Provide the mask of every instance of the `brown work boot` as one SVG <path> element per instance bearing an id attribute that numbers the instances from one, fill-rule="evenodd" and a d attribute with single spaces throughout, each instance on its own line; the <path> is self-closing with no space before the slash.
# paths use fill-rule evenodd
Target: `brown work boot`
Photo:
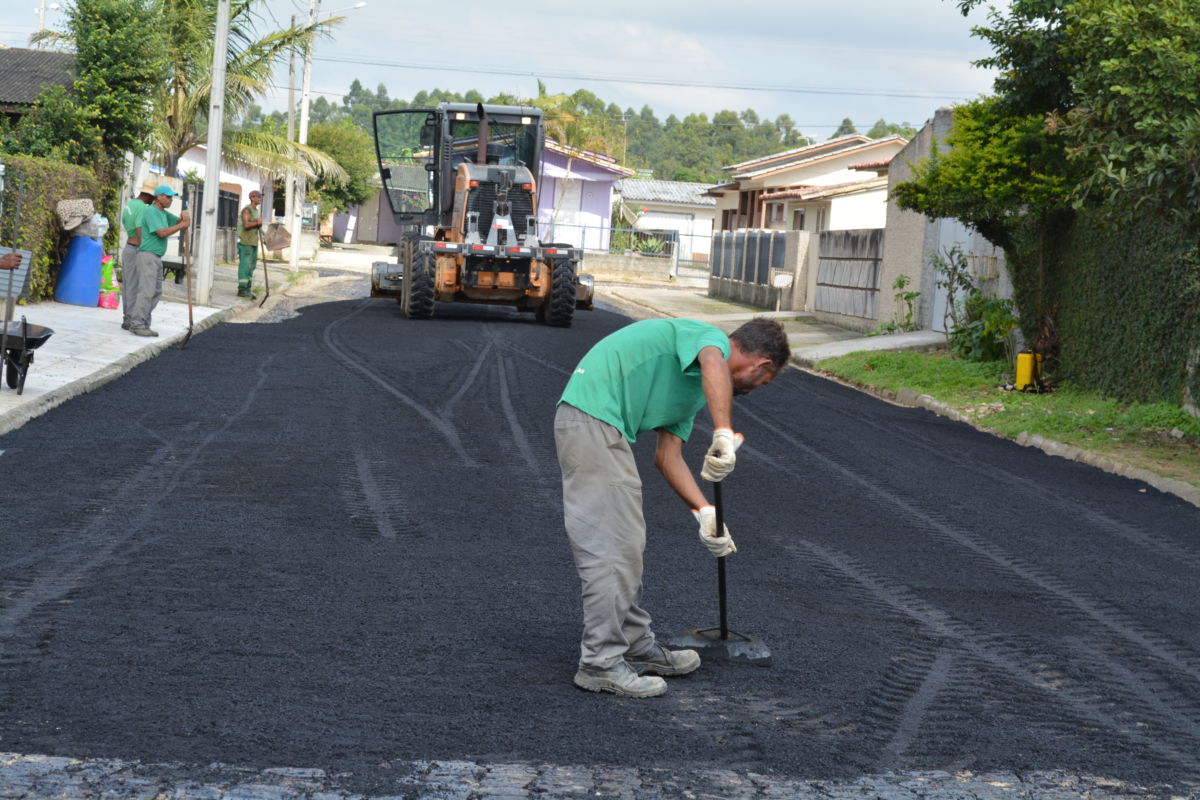
<path id="1" fill-rule="evenodd" d="M 574 677 L 575 686 L 585 690 L 596 692 L 610 692 L 618 695 L 639 698 L 659 696 L 666 692 L 666 682 L 660 677 L 641 677 L 623 660 L 607 670 L 583 666 L 579 667 Z"/>
<path id="2" fill-rule="evenodd" d="M 670 650 L 656 642 L 649 650 L 637 655 L 626 654 L 626 660 L 632 669 L 639 675 L 650 673 L 662 676 L 677 676 L 687 674 L 697 669 L 701 662 L 699 655 L 695 650 Z"/>
<path id="3" fill-rule="evenodd" d="M 137 336 L 144 337 L 156 337 L 160 335 L 158 333 L 148 328 L 130 328 L 129 332 Z"/>

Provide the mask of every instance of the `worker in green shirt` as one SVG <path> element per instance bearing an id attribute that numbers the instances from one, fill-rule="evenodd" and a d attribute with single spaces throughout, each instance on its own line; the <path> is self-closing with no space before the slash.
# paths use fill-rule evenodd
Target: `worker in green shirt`
<path id="1" fill-rule="evenodd" d="M 642 506 L 642 486 L 631 446 L 639 434 L 653 430 L 658 435 L 655 462 L 670 487 L 692 509 L 703 545 L 717 558 L 737 552 L 728 530 L 716 531 L 715 513 L 684 459 L 682 446 L 691 434 L 695 415 L 707 404 L 715 428 L 700 477 L 719 482 L 733 470 L 740 439 L 731 429 L 732 398 L 772 381 L 791 357 L 786 335 L 780 323 L 759 316 L 728 335 L 708 323 L 685 319 L 655 319 L 636 322 L 603 338 L 580 361 L 560 398 L 554 424 L 556 445 L 563 481 L 564 519 L 582 589 L 584 628 L 575 685 L 585 690 L 648 698 L 666 692 L 665 676 L 686 675 L 700 666 L 696 650 L 669 650 L 656 641 L 649 614 L 640 606 L 646 529 Z"/>
<path id="2" fill-rule="evenodd" d="M 127 243 L 122 249 L 120 262 L 123 268 L 131 268 L 141 241 L 140 226 L 141 217 L 146 208 L 154 202 L 153 190 L 155 185 L 146 181 L 142 187 L 138 195 L 130 200 L 123 210 L 121 218 L 121 223 L 127 234 Z"/>
<path id="3" fill-rule="evenodd" d="M 167 211 L 177 193 L 166 185 L 158 185 L 154 191 L 154 202 L 144 210 L 140 226 L 142 236 L 133 269 L 125 268 L 125 288 L 122 301 L 125 309 L 125 328 L 135 335 L 154 338 L 158 333 L 150 329 L 151 315 L 161 296 L 162 282 L 162 258 L 166 251 L 167 238 L 190 226 L 190 216 L 185 209 L 177 216 Z"/>
<path id="4" fill-rule="evenodd" d="M 238 228 L 239 243 L 238 296 L 248 298 L 252 300 L 257 298 L 251 291 L 252 276 L 257 262 L 259 238 L 262 223 L 259 208 L 262 198 L 261 192 L 254 190 L 249 193 L 249 203 L 240 210 Z"/>

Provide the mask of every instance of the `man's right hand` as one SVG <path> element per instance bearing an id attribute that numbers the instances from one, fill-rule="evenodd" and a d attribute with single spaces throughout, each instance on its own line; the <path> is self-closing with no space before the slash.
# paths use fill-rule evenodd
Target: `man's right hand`
<path id="1" fill-rule="evenodd" d="M 21 255 L 15 252 L 10 252 L 0 257 L 0 269 L 15 269 L 21 265 Z"/>
<path id="2" fill-rule="evenodd" d="M 699 524 L 699 535 L 701 541 L 715 557 L 721 557 L 733 554 L 737 550 L 727 526 L 723 526 L 723 535 L 718 536 L 716 529 L 716 508 L 711 505 L 706 505 L 692 512 Z"/>

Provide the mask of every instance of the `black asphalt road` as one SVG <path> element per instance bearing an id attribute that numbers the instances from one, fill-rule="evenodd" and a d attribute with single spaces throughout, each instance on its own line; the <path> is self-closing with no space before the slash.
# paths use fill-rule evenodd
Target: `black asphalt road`
<path id="1" fill-rule="evenodd" d="M 736 427 L 748 437 L 725 489 L 728 522 L 740 549 L 729 562 L 731 625 L 764 640 L 775 654 L 772 668 L 711 664 L 671 683 L 666 697 L 642 702 L 582 692 L 572 686 L 580 618 L 577 582 L 562 528 L 552 422 L 555 401 L 576 361 L 592 343 L 629 320 L 605 311 L 578 314 L 571 330 L 550 329 L 505 308 L 441 305 L 433 321 L 408 321 L 391 301 L 352 299 L 306 307 L 298 317 L 269 324 L 220 326 L 0 439 L 3 516 L 0 545 L 0 751 L 171 762 L 317 767 L 345 775 L 364 791 L 387 786 L 389 762 L 436 758 L 656 767 L 681 774 L 705 766 L 800 778 L 844 778 L 892 770 L 1067 771 L 1169 788 L 1200 777 L 1200 509 L 1140 484 L 993 438 L 918 409 L 899 408 L 795 370 L 735 405 Z M 662 634 L 717 621 L 715 562 L 696 539 L 692 518 L 653 470 L 651 436 L 639 443 L 649 534 L 644 598 Z M 702 415 L 687 453 L 698 466 L 710 429 Z"/>

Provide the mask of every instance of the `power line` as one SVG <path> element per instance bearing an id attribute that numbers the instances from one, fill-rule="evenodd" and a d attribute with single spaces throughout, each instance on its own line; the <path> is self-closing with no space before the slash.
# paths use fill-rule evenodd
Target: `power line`
<path id="1" fill-rule="evenodd" d="M 630 76 L 591 74 L 580 74 L 540 70 L 534 71 L 497 68 L 477 68 L 454 65 L 409 63 L 330 56 L 321 56 L 313 60 L 369 66 L 379 66 L 403 69 L 431 70 L 526 77 L 606 82 L 686 88 L 700 88 L 807 94 L 955 100 L 975 93 L 966 91 L 957 94 L 928 92 L 908 92 L 897 90 L 879 90 L 826 87 L 806 87 L 678 80 L 663 80 Z"/>
<path id="2" fill-rule="evenodd" d="M 652 122 L 636 116 L 624 121 L 623 117 L 612 117 L 604 115 L 580 115 L 579 119 L 607 122 L 613 124 L 629 123 L 652 124 L 662 127 L 666 125 L 666 119 L 657 119 Z M 793 129 L 802 135 L 802 129 L 838 128 L 843 123 L 801 123 L 793 122 Z M 748 126 L 743 122 L 718 122 L 710 118 L 706 123 L 712 127 L 736 128 L 740 127 L 751 129 L 754 125 Z M 350 91 L 335 92 L 310 89 L 310 93 L 324 95 L 331 97 L 343 98 L 348 95 Z M 270 87 L 284 91 L 287 87 L 279 84 L 269 83 Z M 771 124 L 776 121 L 771 118 L 764 117 L 758 122 Z M 334 106 L 339 113 L 348 115 L 344 106 Z M 550 120 L 568 117 L 548 115 L 545 119 Z M 684 119 L 678 115 L 674 115 L 680 124 L 684 124 Z M 404 98 L 388 98 L 392 100 L 401 100 Z"/>

